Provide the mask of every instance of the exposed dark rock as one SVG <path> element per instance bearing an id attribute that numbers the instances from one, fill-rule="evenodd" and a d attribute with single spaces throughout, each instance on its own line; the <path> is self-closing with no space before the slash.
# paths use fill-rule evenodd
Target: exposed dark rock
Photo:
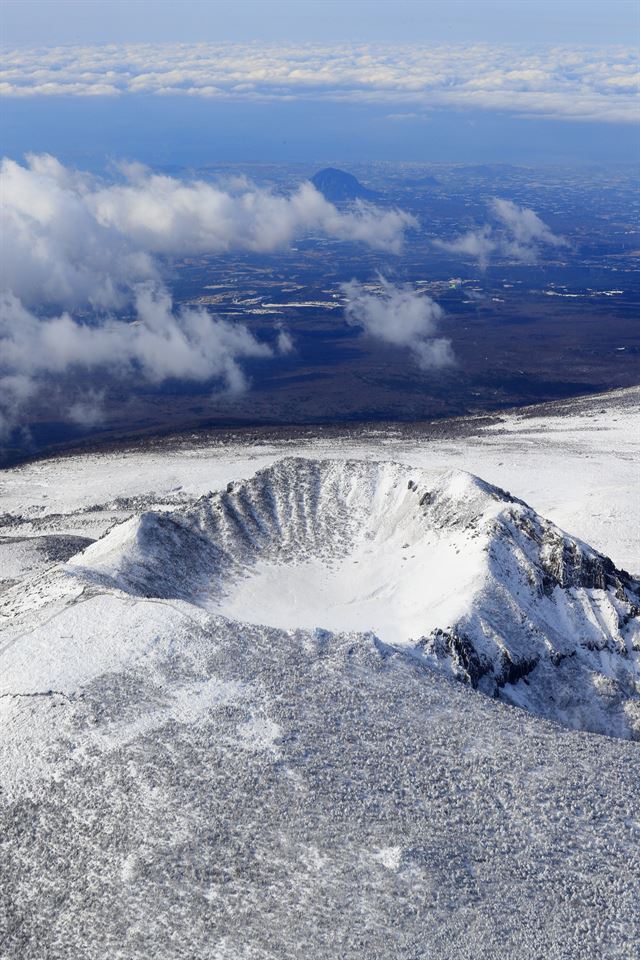
<path id="1" fill-rule="evenodd" d="M 351 174 L 336 168 L 326 168 L 316 173 L 311 179 L 315 187 L 328 200 L 332 203 L 350 201 L 359 199 L 372 201 L 379 198 L 380 194 L 365 187 Z"/>

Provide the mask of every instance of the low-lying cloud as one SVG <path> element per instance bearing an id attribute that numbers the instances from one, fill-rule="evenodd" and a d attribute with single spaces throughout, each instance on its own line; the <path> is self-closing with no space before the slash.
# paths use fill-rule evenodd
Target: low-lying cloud
<path id="1" fill-rule="evenodd" d="M 15 97 L 50 96 L 118 96 L 135 94 L 194 97 L 227 100 L 333 100 L 387 104 L 424 109 L 441 108 L 505 111 L 513 115 L 602 122 L 638 123 L 638 56 L 635 47 L 595 48 L 558 46 L 531 50 L 495 44 L 405 45 L 351 44 L 323 46 L 199 44 L 141 44 L 36 48 L 5 51 L 0 72 L 0 96 Z"/>
<path id="2" fill-rule="evenodd" d="M 395 285 L 381 276 L 377 285 L 373 288 L 353 280 L 342 285 L 341 289 L 346 299 L 345 316 L 348 323 L 361 328 L 370 336 L 392 345 L 409 349 L 420 368 L 426 371 L 440 369 L 451 366 L 456 363 L 450 339 L 437 337 L 439 321 L 445 316 L 442 308 L 430 297 L 406 285 Z"/>
<path id="3" fill-rule="evenodd" d="M 140 288 L 136 295 L 134 322 L 126 322 L 110 317 L 97 324 L 82 323 L 67 312 L 47 317 L 39 316 L 9 292 L 0 298 L 0 436 L 6 436 L 19 421 L 29 403 L 51 378 L 73 380 L 74 375 L 98 370 L 114 377 L 158 385 L 170 378 L 199 382 L 216 380 L 225 391 L 232 394 L 241 392 L 248 386 L 240 361 L 249 358 L 273 356 L 273 347 L 258 340 L 242 324 L 235 324 L 213 317 L 203 309 L 175 309 L 167 292 L 161 288 Z M 65 419 L 84 426 L 92 426 L 100 420 L 102 408 L 95 390 L 74 399 L 70 389 Z"/>
<path id="4" fill-rule="evenodd" d="M 417 225 L 413 217 L 400 210 L 384 210 L 357 201 L 350 210 L 339 210 L 322 196 L 310 182 L 305 182 L 292 194 L 284 197 L 256 187 L 242 187 L 234 193 L 202 181 L 185 184 L 171 177 L 154 175 L 143 171 L 128 183 L 96 190 L 87 202 L 97 223 L 126 236 L 147 251 L 166 254 L 190 253 L 222 253 L 235 249 L 268 252 L 284 248 L 297 236 L 314 233 L 339 240 L 363 242 L 374 248 L 397 253 L 401 251 L 404 229 Z"/>
<path id="5" fill-rule="evenodd" d="M 121 308 L 131 299 L 131 289 L 139 282 L 160 281 L 156 255 L 216 254 L 236 250 L 268 252 L 286 248 L 296 237 L 313 234 L 344 241 L 362 242 L 371 247 L 396 254 L 401 251 L 405 229 L 418 225 L 413 217 L 402 211 L 358 203 L 348 210 L 338 210 L 307 181 L 286 197 L 241 181 L 235 190 L 199 180 L 188 182 L 155 174 L 135 164 L 123 168 L 123 181 L 107 184 L 67 167 L 49 155 L 29 157 L 25 166 L 6 158 L 0 167 L 1 207 L 4 254 L 0 269 L 1 285 L 26 302 L 73 307 L 88 304 L 96 309 Z"/>
<path id="6" fill-rule="evenodd" d="M 495 197 L 490 203 L 490 211 L 493 215 L 494 221 L 469 231 L 450 241 L 437 240 L 433 242 L 438 248 L 471 257 L 477 260 L 481 268 L 485 269 L 492 257 L 496 255 L 526 263 L 536 262 L 545 246 L 557 248 L 567 246 L 567 241 L 553 232 L 532 209 L 520 206 L 512 201 Z"/>
<path id="7" fill-rule="evenodd" d="M 203 308 L 176 308 L 162 280 L 159 255 L 184 255 L 242 250 L 268 252 L 286 247 L 295 237 L 313 234 L 346 241 L 356 241 L 393 253 L 400 253 L 405 230 L 417 223 L 408 213 L 361 204 L 340 212 L 307 182 L 285 197 L 243 182 L 223 188 L 202 181 L 186 182 L 154 174 L 136 165 L 124 169 L 122 181 L 108 184 L 69 168 L 49 156 L 33 156 L 24 165 L 5 159 L 0 168 L 1 226 L 5 256 L 0 267 L 0 433 L 8 434 L 45 380 L 100 369 L 114 376 L 158 385 L 169 378 L 204 382 L 215 379 L 227 391 L 235 394 L 248 386 L 240 361 L 292 351 L 293 343 L 287 331 L 279 327 L 274 345 L 259 341 L 244 325 L 218 319 Z M 94 396 L 70 403 L 66 415 L 76 422 L 88 424 L 101 408 Z"/>

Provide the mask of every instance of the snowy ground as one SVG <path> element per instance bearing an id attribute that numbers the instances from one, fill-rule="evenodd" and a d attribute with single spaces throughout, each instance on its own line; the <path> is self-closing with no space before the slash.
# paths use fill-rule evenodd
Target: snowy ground
<path id="1" fill-rule="evenodd" d="M 160 583 L 168 571 L 122 562 L 134 520 L 61 570 L 55 566 L 120 520 L 151 509 L 188 509 L 196 498 L 286 456 L 395 460 L 434 473 L 458 466 L 502 487 L 632 572 L 639 572 L 639 389 L 503 417 L 495 424 L 453 424 L 422 433 L 413 428 L 333 437 L 212 444 L 195 437 L 142 449 L 50 459 L 1 474 L 0 565 L 0 791 L 0 956 L 9 960 L 207 958 L 214 960 L 514 958 L 518 960 L 634 959 L 640 936 L 640 756 L 637 743 L 567 729 L 453 682 L 408 650 L 391 650 L 370 634 L 313 629 L 315 615 L 347 588 L 344 568 L 319 590 L 308 623 L 261 626 L 224 618 L 273 600 L 272 564 L 210 606 L 191 602 L 186 554 L 180 595 L 149 591 L 148 570 Z M 306 589 L 313 570 L 301 565 L 295 582 L 278 579 L 279 611 L 287 614 L 286 590 Z M 109 588 L 99 575 L 124 571 L 130 580 Z M 404 542 L 387 538 L 401 567 Z M 469 556 L 451 562 L 463 582 Z M 366 583 L 356 584 L 359 601 L 367 603 Z M 386 609 L 375 597 L 376 619 Z"/>
<path id="2" fill-rule="evenodd" d="M 281 439 L 257 442 L 204 442 L 200 436 L 108 453 L 84 454 L 40 461 L 0 472 L 0 536 L 27 536 L 49 532 L 97 538 L 114 522 L 141 509 L 162 506 L 173 508 L 233 480 L 247 477 L 283 456 L 389 459 L 428 469 L 460 468 L 470 472 L 528 502 L 536 511 L 611 558 L 617 566 L 640 575 L 640 387 L 552 405 L 500 417 L 488 427 L 480 417 L 476 429 L 473 422 L 438 424 L 436 432 L 395 425 L 387 431 L 350 430 L 329 439 Z"/>

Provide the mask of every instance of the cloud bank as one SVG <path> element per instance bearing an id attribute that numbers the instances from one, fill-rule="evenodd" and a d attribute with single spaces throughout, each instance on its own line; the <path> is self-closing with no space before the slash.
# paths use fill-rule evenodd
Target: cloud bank
<path id="1" fill-rule="evenodd" d="M 450 340 L 436 336 L 439 322 L 444 315 L 442 308 L 428 296 L 407 286 L 394 285 L 380 276 L 378 289 L 373 290 L 354 280 L 342 285 L 341 289 L 346 299 L 345 316 L 348 323 L 361 328 L 369 335 L 386 343 L 409 349 L 420 368 L 426 371 L 440 369 L 453 365 L 455 360 Z"/>
<path id="2" fill-rule="evenodd" d="M 441 249 L 476 258 L 482 270 L 486 268 L 492 256 L 496 255 L 526 263 L 532 263 L 537 261 L 543 248 L 547 246 L 558 248 L 569 245 L 564 238 L 556 235 L 551 230 L 532 209 L 522 207 L 511 201 L 501 198 L 493 198 L 490 204 L 490 211 L 493 215 L 495 223 L 488 223 L 469 231 L 450 241 L 434 240 L 434 245 Z"/>
<path id="3" fill-rule="evenodd" d="M 50 155 L 30 156 L 25 166 L 5 158 L 0 167 L 2 232 L 5 251 L 0 274 L 0 283 L 26 302 L 76 307 L 86 303 L 95 308 L 120 308 L 130 299 L 131 289 L 137 282 L 159 280 L 156 255 L 216 254 L 236 250 L 270 252 L 285 248 L 296 237 L 315 234 L 339 240 L 362 242 L 374 248 L 399 254 L 405 230 L 418 224 L 409 214 L 359 203 L 346 211 L 339 211 L 309 183 L 304 183 L 290 196 L 280 196 L 241 181 L 235 190 L 200 181 L 185 182 L 166 176 L 158 176 L 135 164 L 123 168 L 124 182 L 107 184 L 66 167 Z"/>
<path id="4" fill-rule="evenodd" d="M 0 96 L 112 96 L 142 94 L 245 100 L 295 99 L 347 101 L 416 106 L 422 109 L 441 108 L 499 110 L 515 115 L 548 117 L 577 121 L 637 123 L 639 70 L 637 47 L 592 48 L 559 46 L 542 50 L 493 45 L 413 45 L 265 46 L 200 43 L 74 46 L 6 50 L 0 68 Z"/>
<path id="5" fill-rule="evenodd" d="M 159 255 L 182 255 L 243 250 L 267 252 L 286 247 L 295 237 L 311 234 L 364 243 L 376 249 L 399 253 L 405 230 L 417 224 L 409 214 L 360 204 L 340 212 L 307 182 L 289 196 L 280 196 L 243 182 L 224 189 L 202 181 L 186 182 L 155 175 L 136 165 L 124 169 L 122 181 L 108 184 L 62 165 L 52 156 L 33 156 L 23 165 L 5 158 L 0 167 L 0 223 L 4 254 L 0 268 L 0 433 L 8 434 L 41 387 L 49 380 L 100 369 L 120 378 L 159 384 L 170 378 L 204 382 L 217 379 L 224 390 L 234 393 L 247 387 L 240 360 L 292 351 L 293 344 L 286 330 L 278 329 L 274 347 L 255 338 L 246 327 L 218 319 L 203 309 L 175 308 L 161 277 Z M 67 415 L 76 422 L 89 422 L 101 405 L 93 397 L 70 400 Z"/>

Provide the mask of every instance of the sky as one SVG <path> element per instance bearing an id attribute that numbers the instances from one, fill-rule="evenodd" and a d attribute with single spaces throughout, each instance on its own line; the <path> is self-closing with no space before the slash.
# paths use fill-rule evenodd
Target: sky
<path id="1" fill-rule="evenodd" d="M 297 42 L 446 43 L 450 42 L 525 43 L 628 44 L 639 27 L 640 7 L 634 0 L 393 0 L 203 0 L 181 0 L 175 3 L 164 0 L 2 0 L 2 42 L 9 44 L 117 43 L 150 42 Z"/>

